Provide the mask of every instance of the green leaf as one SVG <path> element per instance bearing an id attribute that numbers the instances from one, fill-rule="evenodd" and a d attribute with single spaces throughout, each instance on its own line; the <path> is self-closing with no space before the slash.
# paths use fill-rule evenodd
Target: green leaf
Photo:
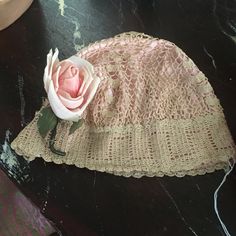
<path id="1" fill-rule="evenodd" d="M 53 112 L 51 108 L 52 107 L 45 107 L 40 111 L 40 115 L 37 124 L 40 135 L 44 138 L 46 138 L 45 137 L 49 131 L 53 130 L 56 126 L 58 122 L 58 120 L 56 116 Z"/>
<path id="2" fill-rule="evenodd" d="M 81 119 L 77 122 L 73 122 L 73 123 L 70 128 L 69 134 L 70 134 L 74 133 L 77 129 L 81 127 L 84 121 L 85 120 Z"/>

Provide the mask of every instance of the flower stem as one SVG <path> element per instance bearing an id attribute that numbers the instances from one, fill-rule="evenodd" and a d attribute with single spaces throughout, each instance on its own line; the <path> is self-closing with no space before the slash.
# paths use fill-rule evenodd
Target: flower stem
<path id="1" fill-rule="evenodd" d="M 60 150 L 55 149 L 54 145 L 55 143 L 56 129 L 57 125 L 56 125 L 51 132 L 50 136 L 49 145 L 50 150 L 55 154 L 62 156 L 65 156 L 66 154 L 67 153 Z"/>

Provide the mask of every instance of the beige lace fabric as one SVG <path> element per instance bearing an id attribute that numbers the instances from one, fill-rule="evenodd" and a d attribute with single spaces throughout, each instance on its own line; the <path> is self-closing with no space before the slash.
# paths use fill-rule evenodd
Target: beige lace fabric
<path id="1" fill-rule="evenodd" d="M 235 159 L 235 146 L 227 126 L 221 106 L 206 77 L 183 51 L 169 41 L 158 39 L 142 34 L 133 32 L 121 34 L 115 37 L 97 42 L 81 50 L 78 55 L 93 64 L 96 73 L 102 80 L 95 97 L 84 115 L 85 124 L 73 134 L 69 135 L 70 122 L 62 121 L 57 130 L 56 142 L 55 147 L 66 152 L 66 156 L 62 157 L 52 153 L 47 146 L 47 141 L 43 140 L 39 134 L 37 128 L 38 112 L 33 120 L 18 136 L 12 143 L 12 147 L 19 154 L 32 161 L 37 157 L 42 157 L 45 161 L 59 164 L 64 163 L 82 168 L 111 173 L 116 175 L 140 177 L 145 176 L 178 176 L 203 174 L 227 167 L 230 160 Z"/>

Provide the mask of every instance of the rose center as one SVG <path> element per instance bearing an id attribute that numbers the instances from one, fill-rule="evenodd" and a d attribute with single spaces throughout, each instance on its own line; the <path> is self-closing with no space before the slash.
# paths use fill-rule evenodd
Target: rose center
<path id="1" fill-rule="evenodd" d="M 76 98 L 78 95 L 79 90 L 81 85 L 80 72 L 78 68 L 70 67 L 66 72 L 60 75 L 59 84 L 59 90 L 63 91 L 70 95 L 72 98 Z"/>
<path id="2" fill-rule="evenodd" d="M 75 76 L 77 72 L 77 68 L 71 67 L 71 75 L 74 76 Z"/>

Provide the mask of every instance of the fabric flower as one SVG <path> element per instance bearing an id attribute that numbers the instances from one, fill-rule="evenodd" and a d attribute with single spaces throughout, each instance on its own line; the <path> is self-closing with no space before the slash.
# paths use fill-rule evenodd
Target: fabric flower
<path id="1" fill-rule="evenodd" d="M 51 49 L 47 57 L 47 64 L 45 68 L 44 75 L 44 87 L 47 93 L 49 102 L 52 109 L 56 116 L 61 119 L 76 122 L 80 119 L 84 111 L 89 104 L 92 100 L 98 88 L 100 82 L 100 78 L 96 76 L 94 72 L 93 67 L 89 62 L 77 56 L 73 56 L 67 59 L 60 62 L 58 58 L 59 51 L 56 49 L 54 55 Z"/>

